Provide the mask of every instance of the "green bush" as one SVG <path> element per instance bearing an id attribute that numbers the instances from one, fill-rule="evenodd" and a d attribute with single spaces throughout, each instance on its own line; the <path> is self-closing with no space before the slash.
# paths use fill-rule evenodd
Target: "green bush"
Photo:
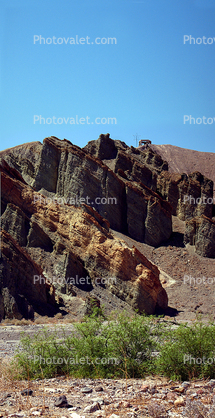
<path id="1" fill-rule="evenodd" d="M 177 329 L 173 330 L 169 329 L 164 332 L 161 344 L 159 349 L 160 353 L 159 357 L 156 363 L 157 371 L 164 374 L 173 379 L 180 379 L 185 380 L 200 377 L 206 377 L 215 378 L 215 327 L 214 323 L 204 324 L 199 320 L 190 326 L 186 324 L 181 324 Z M 209 360 L 211 364 L 208 363 L 208 359 L 213 359 L 213 361 Z"/>
<path id="2" fill-rule="evenodd" d="M 67 364 L 64 361 L 61 365 L 59 362 L 55 362 L 53 359 L 63 358 L 67 358 L 71 350 L 68 339 L 65 337 L 60 340 L 57 335 L 57 331 L 51 333 L 45 328 L 44 330 L 40 331 L 33 336 L 26 335 L 23 331 L 18 352 L 15 356 L 14 364 L 17 364 L 21 378 L 27 379 L 36 378 L 47 378 L 67 374 L 69 369 Z M 52 361 L 48 360 L 52 359 Z"/>
<path id="3" fill-rule="evenodd" d="M 47 378 L 59 375 L 68 375 L 76 377 L 107 378 L 140 378 L 151 373 L 162 374 L 174 379 L 211 378 L 215 378 L 215 327 L 214 323 L 203 324 L 200 320 L 190 326 L 180 324 L 175 330 L 169 325 L 160 325 L 157 319 L 136 314 L 131 318 L 125 313 L 121 313 L 104 320 L 102 316 L 96 316 L 86 317 L 83 323 L 74 324 L 74 330 L 68 337 L 63 330 L 61 337 L 57 331 L 51 333 L 46 329 L 30 337 L 24 334 L 21 340 L 21 347 L 15 358 L 17 372 L 20 378 Z M 153 351 L 158 351 L 158 356 L 153 355 Z"/>
<path id="4" fill-rule="evenodd" d="M 64 374 L 71 375 L 75 377 L 109 378 L 114 377 L 140 377 L 152 370 L 152 350 L 156 348 L 156 341 L 154 328 L 152 318 L 136 315 L 131 319 L 124 313 L 117 316 L 115 319 L 111 318 L 104 322 L 101 316 L 91 317 L 85 318 L 84 323 L 74 324 L 74 331 L 68 336 L 63 335 L 60 341 L 56 331 L 50 334 L 47 330 L 41 331 L 32 337 L 24 335 L 21 340 L 21 350 L 17 353 L 16 358 L 22 377 L 27 378 L 46 378 Z"/>
<path id="5" fill-rule="evenodd" d="M 157 338 L 159 334 L 158 325 L 156 328 L 156 338 L 154 332 L 154 322 L 153 317 L 140 316 L 136 314 L 130 319 L 126 313 L 120 313 L 116 321 L 109 321 L 108 324 L 104 325 L 101 333 L 106 337 L 108 354 L 111 357 L 118 359 L 118 364 L 114 370 L 115 376 L 122 377 L 142 377 L 147 373 L 153 372 L 153 362 L 152 351 L 157 349 Z"/>

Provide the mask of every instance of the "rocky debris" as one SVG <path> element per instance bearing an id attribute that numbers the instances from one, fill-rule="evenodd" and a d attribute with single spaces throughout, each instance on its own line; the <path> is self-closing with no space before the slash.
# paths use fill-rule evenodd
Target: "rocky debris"
<path id="1" fill-rule="evenodd" d="M 184 406 L 185 404 L 184 398 L 182 397 L 178 397 L 174 402 L 174 404 L 176 407 L 179 406 Z"/>
<path id="2" fill-rule="evenodd" d="M 101 386 L 99 386 L 95 388 L 95 391 L 98 392 L 102 392 L 103 391 L 103 387 Z"/>
<path id="3" fill-rule="evenodd" d="M 149 416 L 154 417 L 164 417 L 166 415 L 166 411 L 165 407 L 155 402 L 152 403 L 148 405 L 148 410 Z"/>
<path id="4" fill-rule="evenodd" d="M 191 220 L 186 221 L 185 233 L 184 238 L 184 243 L 189 245 L 194 246 L 196 253 L 204 257 L 215 258 L 215 220 L 210 219 L 203 215 L 204 216 L 192 218 Z"/>
<path id="5" fill-rule="evenodd" d="M 101 407 L 99 403 L 98 402 L 94 402 L 93 404 L 86 407 L 85 408 L 83 412 L 86 413 L 93 413 L 101 409 Z"/>
<path id="6" fill-rule="evenodd" d="M 33 391 L 30 389 L 25 389 L 21 391 L 21 395 L 24 396 L 32 396 L 33 395 Z"/>
<path id="7" fill-rule="evenodd" d="M 201 313 L 201 317 L 203 321 L 207 321 L 212 318 L 215 319 L 215 307 L 214 280 L 215 261 L 214 259 L 203 257 L 193 251 L 193 247 L 188 245 L 186 249 L 183 240 L 185 222 L 179 220 L 177 217 L 173 217 L 173 234 L 170 240 L 166 244 L 156 248 L 135 241 L 129 237 L 115 231 L 114 234 L 120 238 L 125 240 L 127 244 L 131 248 L 135 245 L 137 249 L 147 257 L 152 262 L 157 265 L 160 271 L 160 280 L 168 295 L 168 303 L 169 307 L 165 312 L 167 320 L 171 320 L 174 316 L 176 321 L 192 323 L 196 319 L 196 315 Z"/>
<path id="8" fill-rule="evenodd" d="M 84 387 L 81 391 L 82 393 L 87 394 L 92 393 L 93 389 L 88 387 Z"/>
<path id="9" fill-rule="evenodd" d="M 13 384 L 0 378 L 1 391 L 0 416 L 6 417 L 15 415 L 26 417 L 40 416 L 62 418 L 89 418 L 93 416 L 99 417 L 114 418 L 137 417 L 135 418 L 152 417 L 162 417 L 193 418 L 196 412 L 202 410 L 206 417 L 209 410 L 214 408 L 212 404 L 214 399 L 214 385 L 212 381 L 208 381 L 200 380 L 182 383 L 178 382 L 174 382 L 165 378 L 148 377 L 144 379 L 124 379 L 120 380 L 114 379 L 104 379 L 100 380 L 63 378 L 62 377 L 40 380 L 31 382 L 34 394 L 29 400 L 22 397 L 20 393 L 26 382 L 14 382 Z M 87 384 L 95 393 L 95 388 L 102 384 L 103 391 L 99 398 L 95 399 L 92 393 L 83 393 L 82 390 Z M 177 388 L 189 385 L 188 388 L 182 395 L 178 396 Z M 10 390 L 10 405 L 4 395 Z M 143 392 L 141 388 L 148 386 L 149 390 Z M 56 395 L 59 394 L 59 401 L 56 403 Z"/>
<path id="10" fill-rule="evenodd" d="M 54 406 L 62 408 L 68 407 L 69 404 L 68 403 L 67 399 L 65 395 L 61 395 L 57 400 L 54 405 Z"/>

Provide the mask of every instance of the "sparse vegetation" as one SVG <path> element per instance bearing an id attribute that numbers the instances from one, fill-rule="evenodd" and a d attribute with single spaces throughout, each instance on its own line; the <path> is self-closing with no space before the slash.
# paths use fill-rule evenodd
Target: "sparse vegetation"
<path id="1" fill-rule="evenodd" d="M 62 374 L 83 377 L 140 377 L 153 370 L 152 351 L 156 348 L 157 342 L 155 336 L 154 322 L 152 318 L 141 316 L 136 314 L 131 318 L 127 317 L 126 313 L 118 314 L 114 321 L 111 317 L 105 322 L 102 315 L 86 317 L 82 323 L 74 324 L 74 332 L 67 336 L 63 334 L 60 339 L 56 332 L 50 333 L 47 329 L 40 331 L 32 337 L 26 336 L 24 333 L 21 342 L 21 350 L 17 353 L 15 358 L 18 363 L 18 367 L 20 374 L 23 378 L 50 377 Z"/>
<path id="2" fill-rule="evenodd" d="M 190 380 L 198 377 L 202 378 L 206 377 L 215 378 L 215 324 L 211 323 L 207 324 L 203 324 L 199 318 L 192 326 L 187 326 L 187 324 L 180 324 L 177 329 L 173 329 L 168 326 L 162 336 L 162 340 L 159 349 L 160 354 L 157 361 L 157 371 L 171 378 L 171 379 Z"/>
<path id="3" fill-rule="evenodd" d="M 132 318 L 127 316 L 125 312 L 120 314 L 115 313 L 104 320 L 102 312 L 93 310 L 91 316 L 85 317 L 82 323 L 74 323 L 74 330 L 67 336 L 64 327 L 61 333 L 46 328 L 30 337 L 24 333 L 21 339 L 20 348 L 15 357 L 12 367 L 17 370 L 17 374 L 21 378 L 28 379 L 54 377 L 60 375 L 69 375 L 75 377 L 108 378 L 140 378 L 148 374 L 164 375 L 174 380 L 184 380 L 196 378 L 215 378 L 215 327 L 213 323 L 203 324 L 200 319 L 190 326 L 186 324 L 175 325 L 157 320 L 156 318 L 135 314 Z"/>

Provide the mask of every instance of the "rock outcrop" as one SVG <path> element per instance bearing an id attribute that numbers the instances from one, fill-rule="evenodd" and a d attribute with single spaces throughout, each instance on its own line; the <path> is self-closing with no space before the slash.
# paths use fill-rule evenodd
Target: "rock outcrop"
<path id="1" fill-rule="evenodd" d="M 150 148 L 143 150 L 128 146 L 122 141 L 110 139 L 109 134 L 105 135 L 101 134 L 98 140 L 90 141 L 83 149 L 89 154 L 102 160 L 107 165 L 117 174 L 119 169 L 120 173 L 125 172 L 125 177 L 133 181 L 138 181 L 149 187 L 156 192 L 156 182 L 157 174 L 168 169 L 168 164 L 158 154 L 153 152 Z"/>
<path id="2" fill-rule="evenodd" d="M 184 243 L 192 245 L 195 247 L 196 253 L 204 257 L 215 258 L 215 221 L 203 215 L 200 217 L 196 217 L 186 221 L 186 225 L 184 239 Z"/>
<path id="3" fill-rule="evenodd" d="M 190 219 L 194 217 L 204 215 L 210 218 L 212 217 L 213 189 L 213 181 L 207 178 L 200 173 L 196 172 L 189 174 L 172 174 L 168 172 L 163 172 L 158 176 L 157 185 L 157 190 L 160 195 L 171 204 L 173 210 L 172 214 L 178 217 L 179 219 L 184 220 Z"/>
<path id="4" fill-rule="evenodd" d="M 158 246 L 170 238 L 172 231 L 172 214 L 182 220 L 189 221 L 186 225 L 192 225 L 192 219 L 203 217 L 201 223 L 205 218 L 212 219 L 215 212 L 213 201 L 213 182 L 198 172 L 187 174 L 172 173 L 168 172 L 168 165 L 152 146 L 135 148 L 127 146 L 124 142 L 111 139 L 109 134 L 101 134 L 99 138 L 90 142 L 82 149 L 65 139 L 62 141 L 55 137 L 44 138 L 43 144 L 37 142 L 26 144 L 0 152 L 0 160 L 4 169 L 39 193 L 35 198 L 45 205 L 51 202 L 68 203 L 81 208 L 85 203 L 85 210 L 92 209 L 95 217 L 100 216 L 103 220 L 103 226 L 107 220 L 112 229 L 123 233 L 141 242 L 154 246 Z M 29 218 L 28 213 L 22 211 L 21 206 L 14 208 L 12 202 L 3 217 L 4 227 L 6 231 L 10 230 L 19 244 L 43 249 L 53 253 L 53 243 L 37 222 L 33 215 Z M 199 242 L 200 237 L 190 238 L 190 227 L 186 226 L 185 242 Z M 67 268 L 68 261 L 64 260 L 58 268 L 59 273 Z M 203 249 L 204 245 L 198 244 L 198 253 L 205 256 L 208 252 Z M 82 270 L 81 263 L 77 259 L 78 271 Z M 60 291 L 66 291 L 66 287 L 62 286 Z M 202 232 L 199 236 L 204 240 Z"/>
<path id="5" fill-rule="evenodd" d="M 143 152 L 127 146 L 122 142 L 112 140 L 108 135 L 101 135 L 97 141 L 91 141 L 83 150 L 66 140 L 61 141 L 54 137 L 44 139 L 42 147 L 37 143 L 31 146 L 31 151 L 25 151 L 23 165 L 20 148 L 3 155 L 9 166 L 16 169 L 23 177 L 25 181 L 37 191 L 49 198 L 63 199 L 67 202 L 82 202 L 92 206 L 100 215 L 108 220 L 112 229 L 128 234 L 133 238 L 151 245 L 158 245 L 169 238 L 172 232 L 171 207 L 156 191 L 157 177 L 158 173 L 168 168 L 166 163 L 156 154 L 149 150 Z M 32 152 L 35 147 L 35 154 Z"/>
<path id="6" fill-rule="evenodd" d="M 0 321 L 4 318 L 15 318 L 20 319 L 24 317 L 27 319 L 34 319 L 34 312 L 44 315 L 52 316 L 58 312 L 58 308 L 54 296 L 54 287 L 48 283 L 42 282 L 40 284 L 34 281 L 34 277 L 39 276 L 43 277 L 41 268 L 33 260 L 25 250 L 16 241 L 10 234 L 3 230 L 1 231 L 1 253 L 0 276 Z"/>
<path id="7" fill-rule="evenodd" d="M 21 316 L 28 317 L 28 311 L 47 312 L 47 308 L 53 311 L 56 307 L 53 300 L 54 288 L 61 292 L 73 295 L 77 287 L 87 291 L 93 287 L 100 277 L 105 281 L 105 287 L 113 294 L 125 301 L 135 309 L 152 315 L 157 307 L 165 309 L 168 303 L 166 291 L 162 288 L 159 278 L 159 270 L 151 263 L 136 248 L 130 249 L 125 242 L 114 237 L 109 229 L 110 224 L 93 207 L 84 204 L 80 207 L 68 204 L 63 205 L 56 202 L 48 201 L 25 182 L 18 171 L 4 162 L 1 167 L 2 189 L 2 238 L 3 242 L 1 279 L 2 283 L 2 295 L 0 311 L 2 317 Z M 54 190 L 57 186 L 55 180 L 51 181 L 45 179 L 47 188 Z M 41 188 L 41 179 L 36 170 L 34 188 Z M 25 309 L 21 310 L 20 300 L 25 300 Z M 154 202 L 155 208 L 149 213 L 160 211 Z M 102 171 L 102 163 L 98 163 L 97 167 Z M 53 157 L 54 165 L 57 161 Z M 71 279 L 76 278 L 76 283 Z"/>
<path id="8" fill-rule="evenodd" d="M 186 221 L 184 243 L 194 246 L 197 254 L 207 257 L 215 258 L 215 223 L 213 216 L 213 182 L 198 172 L 190 174 L 172 174 L 168 172 L 168 164 L 149 147 L 142 149 L 137 149 L 117 140 L 113 140 L 106 134 L 89 143 L 82 149 L 66 140 L 61 141 L 55 137 L 44 138 L 43 144 L 37 141 L 0 152 L 0 164 L 2 188 L 1 205 L 1 244 L 2 248 L 0 270 L 0 318 L 33 318 L 35 313 L 54 316 L 58 311 L 63 296 L 74 299 L 77 309 L 87 312 L 93 299 L 99 307 L 105 298 L 122 301 L 129 309 L 133 308 L 151 315 L 158 309 L 166 310 L 168 303 L 167 295 L 159 280 L 159 270 L 141 253 L 135 247 L 131 248 L 122 240 L 113 235 L 110 228 L 154 247 L 169 239 L 172 232 L 172 214 Z"/>
<path id="9" fill-rule="evenodd" d="M 213 217 L 214 208 L 213 201 L 213 181 L 207 178 L 200 173 L 196 172 L 189 174 L 172 174 L 167 172 L 163 172 L 158 176 L 157 187 L 158 193 L 170 203 L 173 209 L 172 213 L 182 220 L 186 221 L 185 226 L 184 243 L 187 244 L 193 245 L 197 254 L 204 257 L 215 258 L 215 231 Z"/>

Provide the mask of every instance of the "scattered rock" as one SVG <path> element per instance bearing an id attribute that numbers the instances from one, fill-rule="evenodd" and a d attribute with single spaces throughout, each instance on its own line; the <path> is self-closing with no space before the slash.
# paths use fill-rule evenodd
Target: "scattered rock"
<path id="1" fill-rule="evenodd" d="M 103 391 L 103 387 L 101 386 L 99 386 L 95 388 L 95 391 L 98 392 L 102 392 Z"/>
<path id="2" fill-rule="evenodd" d="M 186 388 L 190 386 L 190 382 L 186 381 L 184 381 L 183 383 L 182 381 L 182 386 Z"/>
<path id="3" fill-rule="evenodd" d="M 174 404 L 177 408 L 177 406 L 181 406 L 185 405 L 185 402 L 183 397 L 181 397 L 177 398 L 174 402 Z"/>
<path id="4" fill-rule="evenodd" d="M 82 389 L 81 392 L 85 394 L 89 394 L 93 392 L 93 389 L 89 387 L 86 387 Z"/>
<path id="5" fill-rule="evenodd" d="M 68 407 L 68 403 L 67 399 L 65 395 L 61 395 L 55 403 L 54 406 L 59 407 Z"/>
<path id="6" fill-rule="evenodd" d="M 180 387 L 174 388 L 174 391 L 180 393 L 184 393 L 185 389 L 186 388 L 182 386 Z"/>
<path id="7" fill-rule="evenodd" d="M 22 390 L 21 393 L 22 396 L 32 396 L 33 395 L 33 391 L 30 389 L 24 389 L 26 390 Z"/>
<path id="8" fill-rule="evenodd" d="M 93 404 L 86 407 L 83 412 L 86 413 L 92 413 L 96 411 L 101 409 L 101 407 L 99 403 L 96 402 L 94 403 Z"/>
<path id="9" fill-rule="evenodd" d="M 177 397 L 176 393 L 172 392 L 168 392 L 167 395 L 167 400 L 172 401 L 174 401 Z"/>
<path id="10" fill-rule="evenodd" d="M 144 385 L 140 388 L 140 392 L 147 392 L 149 388 L 149 386 L 148 385 Z"/>

